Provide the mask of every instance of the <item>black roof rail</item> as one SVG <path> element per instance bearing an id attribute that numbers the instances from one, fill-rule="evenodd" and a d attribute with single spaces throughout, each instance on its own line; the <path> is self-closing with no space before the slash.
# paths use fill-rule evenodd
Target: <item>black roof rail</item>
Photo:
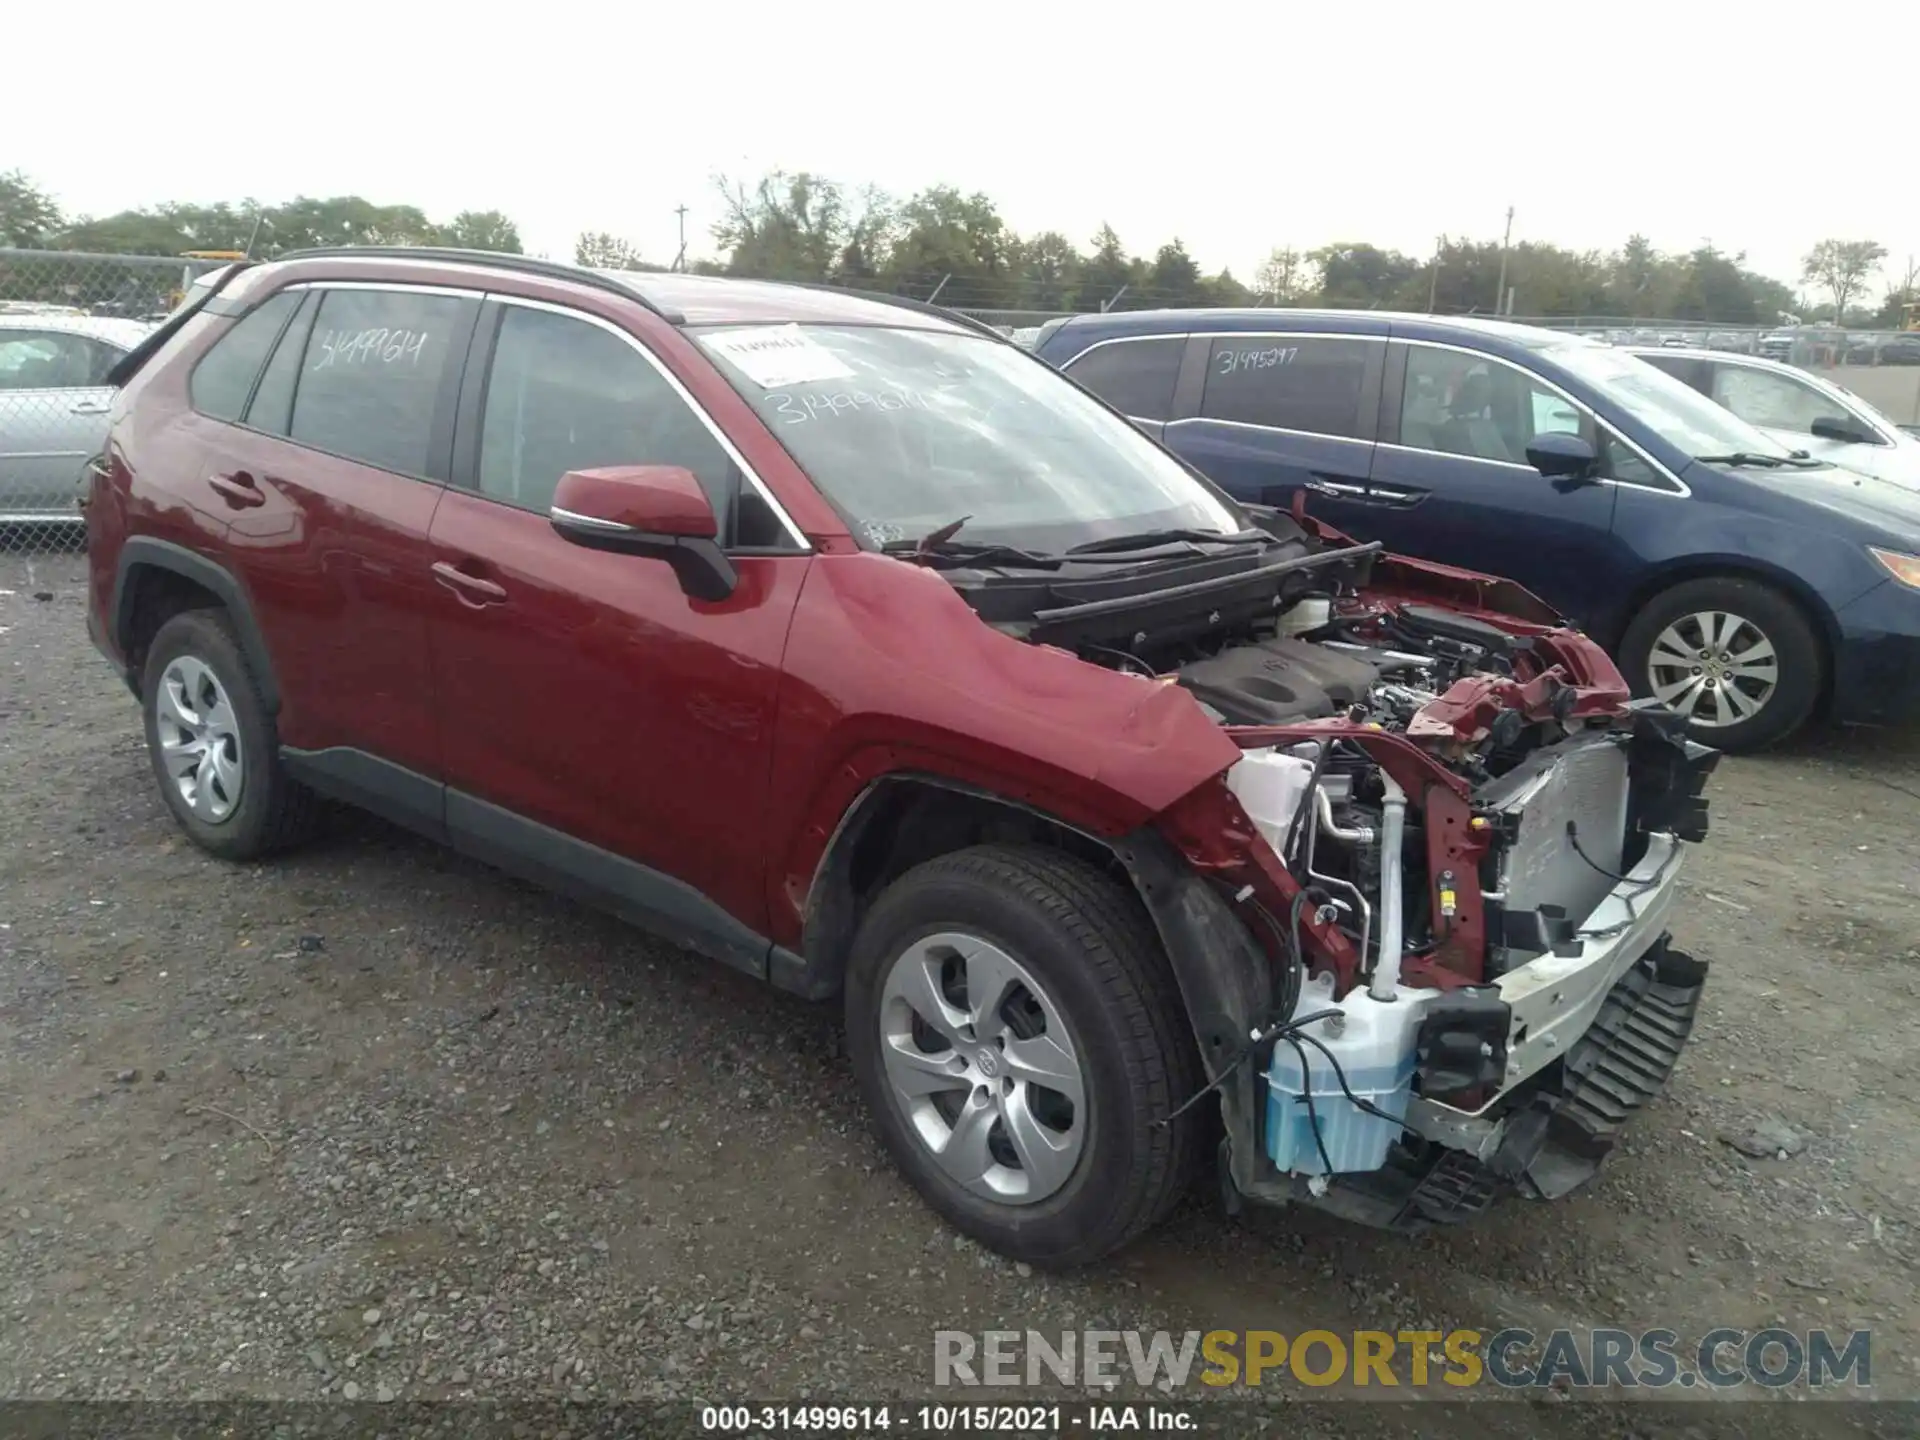
<path id="1" fill-rule="evenodd" d="M 548 278 L 565 280 L 635 300 L 672 325 L 685 324 L 685 317 L 648 297 L 636 284 L 623 282 L 612 275 L 567 263 L 514 254 L 449 247 L 413 246 L 339 246 L 308 248 L 279 254 L 275 260 L 290 260 L 339 257 L 386 259 L 418 259 L 441 262 L 474 264 Z"/>
<path id="2" fill-rule="evenodd" d="M 1010 343 L 1009 338 L 991 325 L 972 316 L 927 302 L 888 293 L 854 289 L 821 282 L 777 282 L 876 302 L 935 316 L 963 326 L 1006 343 Z"/>

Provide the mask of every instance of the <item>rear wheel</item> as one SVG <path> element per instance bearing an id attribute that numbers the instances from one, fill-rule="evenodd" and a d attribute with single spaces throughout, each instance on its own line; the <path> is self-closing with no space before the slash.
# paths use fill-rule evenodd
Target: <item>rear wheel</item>
<path id="1" fill-rule="evenodd" d="M 1622 666 L 1636 694 L 1656 698 L 1686 718 L 1693 738 L 1726 751 L 1753 750 L 1778 742 L 1802 727 L 1814 712 L 1823 685 L 1824 655 L 1814 627 L 1798 606 L 1780 592 L 1758 582 L 1730 577 L 1708 577 L 1679 584 L 1655 597 L 1631 623 L 1621 643 Z"/>
<path id="2" fill-rule="evenodd" d="M 160 627 L 148 650 L 141 688 L 147 743 L 162 796 L 180 826 L 202 849 L 230 860 L 252 860 L 295 844 L 310 834 L 317 816 L 317 798 L 287 775 L 279 759 L 277 730 L 226 614 L 214 608 L 179 613 Z"/>
<path id="3" fill-rule="evenodd" d="M 877 901 L 862 922 L 849 963 L 846 1003 L 850 1055 L 889 1152 L 916 1187 L 956 1227 L 1002 1253 L 1042 1265 L 1091 1262 L 1134 1238 L 1169 1211 L 1188 1182 L 1201 1132 L 1197 1113 L 1168 1122 L 1173 1109 L 1198 1087 L 1198 1064 L 1185 1016 L 1151 922 L 1129 890 L 1082 861 L 1040 847 L 984 846 L 934 859 L 902 876 Z"/>

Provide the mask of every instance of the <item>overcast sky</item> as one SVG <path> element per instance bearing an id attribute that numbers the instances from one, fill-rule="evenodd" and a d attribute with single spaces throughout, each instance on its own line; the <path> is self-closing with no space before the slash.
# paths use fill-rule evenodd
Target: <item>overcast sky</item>
<path id="1" fill-rule="evenodd" d="M 532 252 L 569 257 L 578 231 L 612 230 L 669 261 L 683 202 L 693 254 L 711 251 L 715 175 L 802 169 L 903 194 L 938 181 L 989 193 L 1016 230 L 1058 229 L 1083 246 L 1105 220 L 1138 252 L 1178 235 L 1203 266 L 1249 276 L 1270 248 L 1358 238 L 1424 255 L 1440 233 L 1497 239 L 1510 204 L 1516 238 L 1611 249 L 1636 228 L 1669 251 L 1711 242 L 1796 285 L 1801 254 L 1823 236 L 1879 239 L 1897 258 L 1920 251 L 1912 85 L 1897 76 L 1824 80 L 1818 36 L 1841 35 L 1849 73 L 1866 57 L 1910 50 L 1911 24 L 1892 0 L 1824 0 L 1816 27 L 1761 6 L 1691 3 L 1395 3 L 941 4 L 571 3 L 482 7 L 351 0 L 196 9 L 99 0 L 81 8 L 20 4 L 5 22 L 8 119 L 0 169 L 22 168 L 73 213 L 99 214 L 155 202 L 355 193 L 447 218 L 462 208 L 505 210 Z"/>

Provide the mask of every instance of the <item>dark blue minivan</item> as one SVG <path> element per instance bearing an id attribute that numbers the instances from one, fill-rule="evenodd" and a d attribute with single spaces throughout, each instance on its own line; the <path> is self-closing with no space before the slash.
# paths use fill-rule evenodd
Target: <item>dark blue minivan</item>
<path id="1" fill-rule="evenodd" d="M 1499 322 L 1362 312 L 1214 309 L 1086 315 L 1045 325 L 1032 347 L 1242 501 L 1285 506 L 1304 487 L 1312 513 L 1350 533 L 1400 552 L 1508 577 L 1523 583 L 1612 650 L 1638 693 L 1656 696 L 1687 715 L 1698 739 L 1727 750 L 1751 749 L 1781 739 L 1821 711 L 1842 722 L 1890 722 L 1920 714 L 1920 493 L 1791 452 L 1690 388 L 1630 354 L 1574 335 Z"/>

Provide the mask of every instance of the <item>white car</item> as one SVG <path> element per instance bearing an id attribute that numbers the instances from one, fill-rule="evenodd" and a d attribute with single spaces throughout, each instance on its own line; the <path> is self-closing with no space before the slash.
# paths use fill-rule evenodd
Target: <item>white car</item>
<path id="1" fill-rule="evenodd" d="M 1789 447 L 1872 476 L 1920 489 L 1920 439 L 1857 395 L 1808 371 L 1756 356 L 1702 353 L 1637 347 L 1631 352 L 1684 382 Z"/>
<path id="2" fill-rule="evenodd" d="M 114 363 L 154 328 L 144 322 L 93 317 L 51 309 L 0 313 L 0 523 L 53 521 L 79 523 L 81 516 L 77 503 L 86 462 L 101 450 L 107 431 L 107 414 L 114 390 L 104 382 Z"/>

